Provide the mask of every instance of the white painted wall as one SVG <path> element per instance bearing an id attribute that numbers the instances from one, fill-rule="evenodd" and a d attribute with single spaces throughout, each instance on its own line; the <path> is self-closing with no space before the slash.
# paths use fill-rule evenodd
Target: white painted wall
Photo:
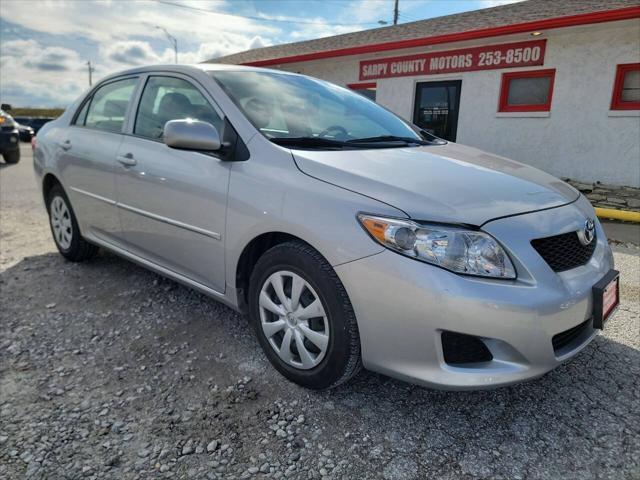
<path id="1" fill-rule="evenodd" d="M 580 181 L 640 187 L 640 112 L 612 113 L 609 109 L 617 64 L 640 62 L 640 20 L 617 22 L 552 30 L 538 38 L 548 38 L 544 66 L 377 80 L 377 102 L 407 119 L 412 120 L 416 82 L 450 79 L 462 79 L 462 86 L 457 141 L 530 164 L 560 177 L 567 177 Z M 534 69 L 557 68 L 551 110 L 548 115 L 535 117 L 518 114 L 506 117 L 497 113 L 502 72 Z M 474 41 L 300 63 L 283 65 L 279 68 L 311 75 L 343 85 L 358 82 L 359 60 L 381 58 L 405 54 L 450 50 L 456 48 L 533 39 L 525 34 Z"/>

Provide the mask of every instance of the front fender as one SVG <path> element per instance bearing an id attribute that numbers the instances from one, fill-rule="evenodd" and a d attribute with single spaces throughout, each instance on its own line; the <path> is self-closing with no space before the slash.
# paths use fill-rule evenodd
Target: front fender
<path id="1" fill-rule="evenodd" d="M 376 200 L 312 178 L 297 169 L 289 151 L 277 149 L 269 158 L 260 158 L 252 153 L 251 160 L 233 164 L 230 181 L 226 231 L 226 279 L 228 285 L 235 287 L 236 273 L 239 259 L 245 247 L 255 238 L 265 233 L 280 232 L 298 237 L 312 246 L 322 254 L 331 265 L 335 266 L 381 252 L 384 248 L 373 241 L 360 226 L 356 218 L 358 212 L 365 211 L 398 217 L 406 217 L 401 211 Z"/>

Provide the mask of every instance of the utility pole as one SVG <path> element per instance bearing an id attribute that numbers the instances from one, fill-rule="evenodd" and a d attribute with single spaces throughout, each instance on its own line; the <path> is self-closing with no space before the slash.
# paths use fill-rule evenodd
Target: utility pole
<path id="1" fill-rule="evenodd" d="M 89 82 L 89 86 L 92 86 L 92 73 L 94 69 L 93 68 L 91 64 L 91 61 L 87 61 L 86 63 L 88 68 L 88 74 Z"/>
<path id="2" fill-rule="evenodd" d="M 399 0 L 395 0 L 394 4 L 393 23 L 395 25 L 397 25 L 398 21 L 399 11 Z"/>
<path id="3" fill-rule="evenodd" d="M 178 50 L 177 39 L 168 32 L 164 27 L 158 26 L 156 24 L 155 28 L 162 30 L 165 34 L 170 43 L 172 43 L 174 50 L 174 56 L 175 62 L 177 65 L 178 61 Z"/>

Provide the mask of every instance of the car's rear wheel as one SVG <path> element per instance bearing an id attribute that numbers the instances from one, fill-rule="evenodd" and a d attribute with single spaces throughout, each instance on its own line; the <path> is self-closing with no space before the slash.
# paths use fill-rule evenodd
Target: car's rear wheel
<path id="1" fill-rule="evenodd" d="M 8 152 L 3 153 L 3 157 L 6 163 L 11 164 L 15 164 L 19 162 L 20 158 L 20 152 L 21 151 L 17 150 L 16 151 Z"/>
<path id="2" fill-rule="evenodd" d="M 98 252 L 98 247 L 88 242 L 81 236 L 77 220 L 70 203 L 64 191 L 60 185 L 54 185 L 47 196 L 47 209 L 49 214 L 51 231 L 53 236 L 54 241 L 60 253 L 69 260 L 76 262 L 80 262 L 88 259 L 94 256 Z"/>
<path id="3" fill-rule="evenodd" d="M 355 315 L 345 289 L 330 264 L 315 249 L 301 242 L 293 241 L 278 245 L 267 251 L 258 261 L 252 273 L 249 290 L 249 303 L 250 317 L 263 350 L 274 367 L 288 379 L 305 387 L 315 389 L 332 388 L 351 379 L 361 369 L 360 344 Z"/>

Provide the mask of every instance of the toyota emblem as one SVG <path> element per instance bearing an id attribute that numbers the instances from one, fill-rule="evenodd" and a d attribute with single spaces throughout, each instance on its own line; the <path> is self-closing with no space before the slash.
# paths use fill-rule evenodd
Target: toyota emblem
<path id="1" fill-rule="evenodd" d="M 586 246 L 590 244 L 594 240 L 595 234 L 595 223 L 593 219 L 587 219 L 583 230 L 579 236 L 581 243 Z"/>

